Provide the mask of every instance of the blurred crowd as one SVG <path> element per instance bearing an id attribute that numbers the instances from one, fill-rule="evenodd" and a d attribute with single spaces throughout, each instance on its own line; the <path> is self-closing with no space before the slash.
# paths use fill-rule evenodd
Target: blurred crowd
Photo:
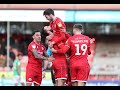
<path id="1" fill-rule="evenodd" d="M 10 38 L 10 45 L 11 46 L 7 47 L 7 38 L 1 38 L 0 41 L 0 67 L 5 68 L 7 65 L 7 50 L 8 48 L 10 52 L 8 53 L 10 53 L 9 56 L 9 61 L 8 59 L 9 63 L 9 66 L 12 70 L 14 59 L 15 61 L 16 55 L 19 53 L 17 52 L 21 52 L 24 54 L 22 55 L 27 55 L 27 47 L 29 43 L 30 43 L 32 38 L 29 38 L 29 36 L 19 35 L 11 35 Z"/>

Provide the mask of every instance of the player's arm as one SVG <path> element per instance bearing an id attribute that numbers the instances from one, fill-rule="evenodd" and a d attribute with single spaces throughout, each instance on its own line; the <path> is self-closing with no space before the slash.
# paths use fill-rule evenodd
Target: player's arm
<path id="1" fill-rule="evenodd" d="M 45 60 L 44 61 L 44 65 L 42 71 L 46 71 L 47 68 L 49 64 L 49 61 Z"/>
<path id="2" fill-rule="evenodd" d="M 88 47 L 88 55 L 92 54 L 91 53 L 90 47 Z"/>
<path id="3" fill-rule="evenodd" d="M 31 50 L 35 58 L 43 60 L 47 60 L 49 58 L 42 55 L 38 54 L 37 50 L 32 48 L 32 50 Z"/>
<path id="4" fill-rule="evenodd" d="M 69 38 L 66 42 L 66 43 L 61 49 L 55 50 L 53 47 L 51 50 L 52 52 L 57 53 L 65 53 L 69 50 L 70 46 L 70 40 Z"/>
<path id="5" fill-rule="evenodd" d="M 59 48 L 65 47 L 63 46 L 65 45 L 62 41 L 57 43 L 56 43 Z M 66 32 L 65 35 L 67 39 L 72 36 Z"/>
<path id="6" fill-rule="evenodd" d="M 57 39 L 53 41 L 52 40 L 52 44 L 55 44 L 62 41 L 66 39 L 66 37 L 64 33 L 62 32 L 60 32 L 60 37 Z"/>
<path id="7" fill-rule="evenodd" d="M 53 48 L 50 50 L 54 53 L 66 53 L 68 50 L 69 48 L 66 44 L 63 48 L 56 50 Z"/>
<path id="8" fill-rule="evenodd" d="M 95 42 L 95 38 L 92 38 L 91 40 L 90 38 L 90 42 L 91 44 Z"/>

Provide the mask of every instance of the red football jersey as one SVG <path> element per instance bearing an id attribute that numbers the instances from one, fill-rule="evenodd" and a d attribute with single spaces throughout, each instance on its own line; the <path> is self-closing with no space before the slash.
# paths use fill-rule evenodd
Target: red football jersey
<path id="1" fill-rule="evenodd" d="M 61 32 L 61 29 L 65 29 L 66 31 L 66 27 L 65 23 L 59 18 L 57 16 L 55 20 L 50 22 L 50 26 L 54 33 L 54 35 L 58 36 L 59 38 L 58 39 L 54 41 L 56 43 L 61 41 L 65 41 L 66 39 L 65 33 Z"/>
<path id="2" fill-rule="evenodd" d="M 63 60 L 64 61 L 64 59 L 62 59 L 63 58 L 67 58 L 65 56 L 65 54 L 59 53 L 60 54 L 56 53 L 53 53 L 53 57 L 56 58 L 62 58 L 61 59 L 61 62 Z M 61 42 L 55 44 L 54 43 L 53 48 L 57 50 L 61 48 L 61 47 L 65 45 Z M 56 36 L 55 36 L 50 40 L 53 41 L 57 39 L 59 38 Z"/>
<path id="3" fill-rule="evenodd" d="M 57 33 L 57 32 L 61 32 L 61 29 L 65 29 L 66 31 L 66 27 L 65 23 L 59 18 L 57 16 L 55 20 L 50 22 L 50 26 L 53 31 Z"/>
<path id="4" fill-rule="evenodd" d="M 42 60 L 35 58 L 31 50 L 32 50 L 32 48 L 36 49 L 38 53 L 38 54 L 43 55 L 43 54 L 46 50 L 46 49 L 42 44 L 38 44 L 33 41 L 29 44 L 28 49 L 28 64 L 32 66 L 34 68 L 39 68 L 37 67 L 42 68 Z"/>
<path id="5" fill-rule="evenodd" d="M 68 39 L 64 48 L 57 50 L 57 53 L 64 53 L 65 52 L 70 48 L 71 53 L 70 58 L 70 63 L 75 62 L 73 61 L 77 61 L 80 62 L 78 61 L 82 62 L 80 61 L 84 62 L 85 61 L 86 63 L 88 54 L 90 54 L 91 53 L 90 48 L 90 38 L 87 36 L 80 34 L 76 35 L 75 35 L 69 38 Z"/>

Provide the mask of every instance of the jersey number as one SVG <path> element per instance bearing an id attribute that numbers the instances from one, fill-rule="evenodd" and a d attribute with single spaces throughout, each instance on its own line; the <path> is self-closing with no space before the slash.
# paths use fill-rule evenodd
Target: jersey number
<path id="1" fill-rule="evenodd" d="M 76 50 L 75 56 L 76 55 L 81 55 L 80 51 L 79 53 L 79 48 L 83 51 L 82 55 L 84 55 L 85 54 L 87 49 L 87 45 L 86 44 L 82 44 L 80 48 L 80 45 L 79 44 L 75 44 Z"/>

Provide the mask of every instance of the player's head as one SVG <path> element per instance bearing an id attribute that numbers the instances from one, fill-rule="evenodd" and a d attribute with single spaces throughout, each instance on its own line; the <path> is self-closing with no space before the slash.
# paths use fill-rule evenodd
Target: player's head
<path id="1" fill-rule="evenodd" d="M 41 32 L 39 30 L 35 30 L 34 32 L 33 30 L 32 37 L 34 40 L 35 41 L 39 43 L 40 41 L 41 43 Z"/>
<path id="2" fill-rule="evenodd" d="M 50 8 L 46 9 L 43 13 L 43 14 L 47 20 L 52 21 L 53 19 L 54 14 L 54 10 Z"/>
<path id="3" fill-rule="evenodd" d="M 84 32 L 83 31 L 83 27 L 82 24 L 74 24 L 73 29 L 73 34 L 75 34 L 79 32 L 80 33 Z"/>
<path id="4" fill-rule="evenodd" d="M 47 32 L 46 28 L 45 27 L 44 25 L 42 28 L 41 35 L 45 36 L 45 37 L 49 35 Z"/>
<path id="5" fill-rule="evenodd" d="M 20 60 L 21 60 L 23 56 L 24 55 L 20 52 L 18 52 L 17 56 L 19 61 Z"/>
<path id="6" fill-rule="evenodd" d="M 49 29 L 45 28 L 49 26 L 44 26 L 42 29 L 42 33 L 40 34 L 44 34 L 46 36 L 51 35 L 49 34 L 53 33 L 53 30 L 47 30 Z"/>

